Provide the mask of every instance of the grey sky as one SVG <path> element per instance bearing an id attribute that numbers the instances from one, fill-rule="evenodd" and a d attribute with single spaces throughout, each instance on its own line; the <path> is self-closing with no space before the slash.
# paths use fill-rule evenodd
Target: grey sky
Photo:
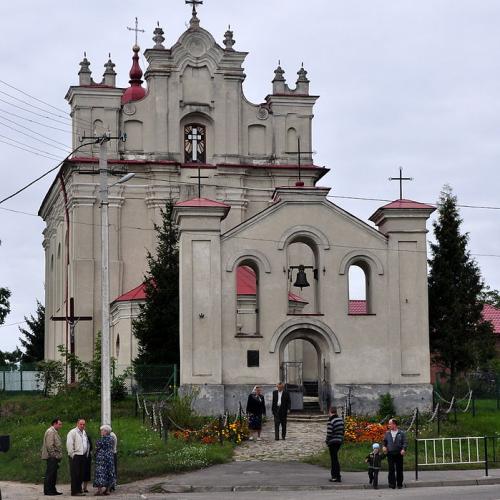
<path id="1" fill-rule="evenodd" d="M 245 94 L 251 102 L 261 102 L 270 91 L 273 72 L 279 58 L 289 85 L 293 86 L 302 60 L 311 82 L 311 92 L 321 96 L 316 105 L 313 134 L 316 164 L 330 167 L 331 171 L 321 182 L 332 187 L 331 195 L 392 199 L 398 198 L 398 185 L 387 180 L 402 164 L 404 173 L 416 179 L 405 187 L 405 197 L 434 204 L 444 183 L 450 183 L 462 204 L 500 206 L 500 29 L 500 2 L 493 0 L 327 0 L 205 0 L 199 11 L 201 26 L 211 32 L 220 44 L 229 23 L 234 33 L 237 50 L 250 52 L 245 63 Z M 64 96 L 69 86 L 77 84 L 79 64 L 86 50 L 95 81 L 101 78 L 109 51 L 116 64 L 119 86 L 127 86 L 134 35 L 125 29 L 133 24 L 135 15 L 146 33 L 139 36 L 141 51 L 152 46 L 152 32 L 158 20 L 166 33 L 166 47 L 175 44 L 191 14 L 183 0 L 99 1 L 84 2 L 20 0 L 0 3 L 3 34 L 0 46 L 0 79 L 63 110 L 68 109 Z M 43 223 L 38 217 L 0 210 L 0 284 L 12 290 L 12 311 L 5 324 L 17 323 L 34 311 L 36 298 L 43 300 L 44 258 L 41 244 Z M 470 247 L 472 254 L 497 254 L 493 257 L 476 256 L 486 282 L 493 288 L 500 288 L 500 210 L 463 209 L 464 229 L 470 232 Z M 0 199 L 52 167 L 56 162 L 0 143 Z M 0 142 L 7 137 L 63 158 L 64 152 L 7 128 L 14 127 L 50 143 L 7 119 L 70 146 L 70 135 L 9 115 L 6 111 L 65 130 L 66 126 L 15 108 L 0 100 Z M 53 174 L 1 207 L 36 214 Z M 62 114 L 35 101 L 0 83 L 0 98 L 44 115 L 48 113 L 30 107 L 35 105 L 57 114 Z M 338 199 L 332 200 L 365 221 L 382 202 Z M 0 350 L 13 349 L 18 342 L 18 326 L 0 327 Z M 5 93 L 26 101 L 29 105 L 10 99 Z"/>

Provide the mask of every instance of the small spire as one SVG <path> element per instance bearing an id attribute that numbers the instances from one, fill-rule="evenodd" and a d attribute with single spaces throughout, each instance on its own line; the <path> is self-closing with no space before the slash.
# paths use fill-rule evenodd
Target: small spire
<path id="1" fill-rule="evenodd" d="M 78 74 L 79 75 L 80 85 L 88 85 L 92 84 L 91 71 L 89 68 L 90 67 L 90 63 L 88 59 L 87 60 L 87 55 L 85 51 L 83 60 L 79 63 L 80 67 L 81 67 Z"/>
<path id="2" fill-rule="evenodd" d="M 281 67 L 280 64 L 280 59 L 278 62 L 278 65 L 274 72 L 275 74 L 275 76 L 272 82 L 283 81 L 284 83 L 285 79 L 283 76 L 285 72 Z"/>
<path id="3" fill-rule="evenodd" d="M 197 15 L 196 5 L 201 5 L 203 4 L 203 0 L 185 0 L 185 4 L 192 5 L 192 16 L 190 22 L 190 27 L 193 28 L 198 28 L 200 23 L 200 21 Z"/>
<path id="4" fill-rule="evenodd" d="M 230 28 L 230 24 L 227 30 L 224 35 L 224 40 L 223 42 L 225 46 L 225 50 L 230 51 L 234 51 L 233 46 L 235 44 L 235 40 L 233 38 L 233 30 L 232 32 Z"/>
<path id="5" fill-rule="evenodd" d="M 111 54 L 109 52 L 108 57 L 108 61 L 104 64 L 105 70 L 103 77 L 104 75 L 104 84 L 113 87 L 117 86 L 116 85 L 116 73 L 114 69 L 116 65 L 112 62 L 111 58 Z"/>
<path id="6" fill-rule="evenodd" d="M 153 40 L 155 42 L 154 49 L 163 49 L 165 48 L 163 44 L 163 43 L 165 41 L 164 32 L 160 25 L 158 20 L 157 25 L 157 26 L 154 31 L 154 35 Z"/>
<path id="7" fill-rule="evenodd" d="M 309 81 L 307 78 L 307 72 L 304 68 L 303 62 L 301 66 L 301 67 L 297 73 L 298 75 L 297 83 L 301 82 L 302 83 L 309 83 Z"/>

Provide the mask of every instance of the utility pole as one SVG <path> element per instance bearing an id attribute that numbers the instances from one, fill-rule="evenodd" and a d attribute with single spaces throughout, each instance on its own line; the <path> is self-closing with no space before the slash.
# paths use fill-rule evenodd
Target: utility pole
<path id="1" fill-rule="evenodd" d="M 107 144 L 112 139 L 125 141 L 127 136 L 112 137 L 108 132 L 94 139 L 100 144 L 99 159 L 100 186 L 101 236 L 101 302 L 102 314 L 101 337 L 101 425 L 111 425 L 111 371 L 110 348 L 110 328 L 109 275 L 109 237 L 108 192 L 109 188 L 108 183 Z M 135 174 L 128 174 L 115 183 L 125 182 Z M 82 139 L 89 139 L 85 137 Z"/>

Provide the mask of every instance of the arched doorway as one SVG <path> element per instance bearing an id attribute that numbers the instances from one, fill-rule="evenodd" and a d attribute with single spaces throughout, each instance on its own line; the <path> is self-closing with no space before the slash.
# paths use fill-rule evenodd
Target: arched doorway
<path id="1" fill-rule="evenodd" d="M 280 377 L 286 383 L 292 399 L 292 410 L 311 409 L 315 408 L 325 412 L 330 404 L 332 380 L 332 366 L 335 353 L 340 353 L 340 345 L 335 334 L 326 324 L 319 320 L 311 319 L 307 320 L 296 318 L 288 321 L 276 330 L 271 340 L 270 351 L 278 354 Z"/>

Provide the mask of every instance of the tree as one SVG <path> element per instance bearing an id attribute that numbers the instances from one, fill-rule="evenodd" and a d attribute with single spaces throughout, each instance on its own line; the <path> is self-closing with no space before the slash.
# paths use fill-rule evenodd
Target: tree
<path id="1" fill-rule="evenodd" d="M 433 224 L 436 242 L 430 245 L 432 257 L 429 261 L 430 270 L 428 279 L 429 291 L 429 310 L 430 344 L 433 361 L 448 370 L 450 377 L 450 387 L 453 392 L 459 374 L 478 367 L 494 355 L 494 336 L 491 323 L 483 321 L 481 296 L 484 286 L 477 263 L 471 258 L 468 248 L 468 234 L 460 234 L 461 219 L 457 207 L 457 200 L 449 186 L 444 186 L 438 205 L 438 220 Z"/>
<path id="2" fill-rule="evenodd" d="M 145 304 L 141 305 L 139 315 L 133 323 L 133 332 L 138 341 L 138 354 L 134 365 L 179 364 L 179 264 L 178 241 L 178 229 L 172 219 L 173 205 L 171 199 L 162 213 L 162 224 L 154 226 L 157 233 L 158 243 L 156 256 L 148 252 L 147 256 L 148 270 L 144 278 L 144 282 L 146 298 Z"/>
<path id="3" fill-rule="evenodd" d="M 11 294 L 10 290 L 6 288 L 0 287 L 0 325 L 4 323 L 6 316 L 9 314 L 10 310 L 10 304 L 9 299 L 11 295 Z"/>
<path id="4" fill-rule="evenodd" d="M 500 309 L 500 292 L 495 289 L 492 290 L 489 286 L 485 286 L 482 292 L 481 291 L 480 299 L 483 304 L 488 304 Z"/>
<path id="5" fill-rule="evenodd" d="M 25 350 L 21 358 L 22 363 L 35 363 L 44 359 L 44 337 L 45 315 L 45 307 L 37 300 L 36 316 L 30 315 L 30 317 L 25 316 L 25 320 L 28 326 L 27 329 L 19 327 L 21 333 L 26 339 L 20 338 L 21 345 Z"/>

